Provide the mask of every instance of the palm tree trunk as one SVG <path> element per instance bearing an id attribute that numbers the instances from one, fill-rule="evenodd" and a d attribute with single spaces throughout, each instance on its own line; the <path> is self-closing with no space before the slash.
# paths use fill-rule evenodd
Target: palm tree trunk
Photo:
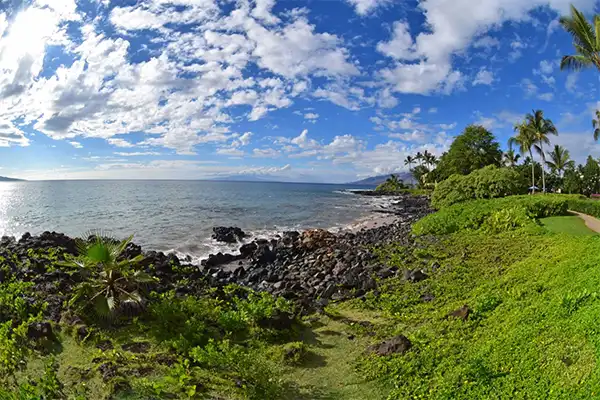
<path id="1" fill-rule="evenodd" d="M 532 162 L 532 193 L 535 194 L 535 174 L 534 165 L 535 167 L 533 156 L 531 149 L 529 151 L 531 160 Z"/>
<path id="2" fill-rule="evenodd" d="M 543 193 L 546 193 L 545 178 L 545 172 L 544 165 L 545 157 L 543 151 L 543 145 L 540 141 L 540 151 L 542 160 L 541 169 L 542 169 Z"/>

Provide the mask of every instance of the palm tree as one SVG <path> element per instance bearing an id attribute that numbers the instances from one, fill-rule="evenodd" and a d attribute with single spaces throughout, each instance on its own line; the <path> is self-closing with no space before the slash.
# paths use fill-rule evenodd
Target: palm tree
<path id="1" fill-rule="evenodd" d="M 520 155 L 515 152 L 512 147 L 512 143 L 509 142 L 509 148 L 504 154 L 504 164 L 510 167 L 514 167 L 517 163 L 520 157 Z"/>
<path id="2" fill-rule="evenodd" d="M 431 166 L 434 160 L 433 156 L 429 151 L 425 150 L 423 154 L 423 160 L 428 169 L 431 169 Z"/>
<path id="3" fill-rule="evenodd" d="M 513 137 L 510 138 L 508 143 L 510 148 L 514 144 L 518 145 L 520 153 L 524 155 L 528 153 L 529 157 L 532 161 L 532 189 L 535 194 L 535 171 L 534 166 L 532 149 L 536 141 L 535 137 L 530 129 L 527 128 L 527 122 L 523 120 L 523 122 L 515 125 L 514 129 L 517 134 Z"/>
<path id="4" fill-rule="evenodd" d="M 594 129 L 594 140 L 597 141 L 600 136 L 600 110 L 595 110 L 596 118 L 592 120 L 592 124 Z"/>
<path id="5" fill-rule="evenodd" d="M 544 143 L 550 145 L 549 134 L 558 135 L 558 131 L 551 120 L 544 118 L 543 110 L 538 110 L 526 115 L 527 127 L 532 133 L 535 138 L 535 148 L 542 158 L 542 190 L 545 194 L 546 189 L 545 182 L 545 171 L 544 167 L 545 161 L 545 155 L 543 147 Z"/>
<path id="6" fill-rule="evenodd" d="M 109 320 L 120 312 L 142 307 L 144 302 L 142 291 L 145 284 L 156 282 L 156 279 L 136 267 L 145 257 L 140 255 L 132 259 L 122 259 L 121 255 L 134 236 L 132 236 L 120 242 L 98 233 L 93 233 L 86 239 L 77 241 L 78 258 L 71 262 L 70 265 L 79 268 L 81 273 L 89 278 L 78 285 L 75 289 L 69 303 L 71 305 L 80 303 L 83 309 L 90 307 L 98 316 Z"/>
<path id="7" fill-rule="evenodd" d="M 560 23 L 565 30 L 572 35 L 576 54 L 572 55 L 563 56 L 560 66 L 561 70 L 569 69 L 572 70 L 579 70 L 590 67 L 595 67 L 600 71 L 600 34 L 596 34 L 600 31 L 600 16 L 596 15 L 591 24 L 581 12 L 571 5 L 571 17 L 564 16 L 559 19 Z"/>
<path id="8" fill-rule="evenodd" d="M 409 166 L 409 170 L 413 169 L 412 168 L 412 164 L 415 162 L 415 158 L 409 155 L 408 155 L 404 161 L 404 164 Z"/>
<path id="9" fill-rule="evenodd" d="M 423 154 L 421 152 L 417 152 L 415 156 L 415 160 L 420 163 L 418 164 L 421 165 L 422 165 L 423 159 Z"/>
<path id="10" fill-rule="evenodd" d="M 546 165 L 554 171 L 558 172 L 559 176 L 562 177 L 562 174 L 567 167 L 571 161 L 569 151 L 563 147 L 559 145 L 555 145 L 553 150 L 550 152 L 548 152 L 548 156 L 550 157 L 551 161 L 546 161 Z"/>

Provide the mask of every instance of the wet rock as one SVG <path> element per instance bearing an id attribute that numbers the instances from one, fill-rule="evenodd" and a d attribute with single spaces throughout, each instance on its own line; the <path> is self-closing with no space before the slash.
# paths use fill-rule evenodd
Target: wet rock
<path id="1" fill-rule="evenodd" d="M 118 369 L 116 365 L 111 362 L 107 362 L 102 364 L 97 368 L 100 373 L 104 382 L 106 382 L 110 380 L 118 375 Z"/>
<path id="2" fill-rule="evenodd" d="M 231 243 L 235 243 L 241 240 L 247 236 L 240 228 L 236 227 L 213 227 L 213 233 L 212 238 L 220 242 Z"/>
<path id="3" fill-rule="evenodd" d="M 248 258 L 252 256 L 257 249 L 258 248 L 257 243 L 253 242 L 251 243 L 245 244 L 241 246 L 239 250 L 242 257 L 243 258 Z"/>
<path id="4" fill-rule="evenodd" d="M 426 302 L 430 302 L 434 300 L 435 300 L 435 296 L 433 294 L 429 293 L 426 293 L 420 296 L 421 301 Z"/>
<path id="5" fill-rule="evenodd" d="M 373 345 L 367 348 L 367 352 L 376 354 L 380 356 L 388 356 L 394 354 L 403 354 L 407 352 L 412 346 L 410 340 L 403 335 L 399 335 L 395 337 Z"/>

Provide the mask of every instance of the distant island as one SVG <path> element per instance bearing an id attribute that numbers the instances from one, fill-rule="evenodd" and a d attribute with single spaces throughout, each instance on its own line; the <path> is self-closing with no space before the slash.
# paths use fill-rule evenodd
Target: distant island
<path id="1" fill-rule="evenodd" d="M 26 181 L 22 179 L 12 178 L 8 177 L 0 176 L 0 182 L 7 182 L 22 181 Z"/>
<path id="2" fill-rule="evenodd" d="M 348 185 L 376 186 L 386 182 L 387 179 L 391 177 L 391 174 L 387 174 L 385 175 L 380 175 L 367 178 L 361 180 L 348 183 Z M 412 178 L 411 174 L 407 172 L 402 172 L 400 173 L 394 174 L 398 179 L 403 181 L 408 184 Z"/>

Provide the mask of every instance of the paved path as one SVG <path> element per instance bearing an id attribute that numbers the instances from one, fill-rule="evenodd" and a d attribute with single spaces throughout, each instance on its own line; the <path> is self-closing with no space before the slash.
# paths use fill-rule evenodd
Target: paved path
<path id="1" fill-rule="evenodd" d="M 588 228 L 595 232 L 600 233 L 600 220 L 596 218 L 589 215 L 573 211 L 569 211 L 569 212 L 578 216 L 583 220 Z"/>

